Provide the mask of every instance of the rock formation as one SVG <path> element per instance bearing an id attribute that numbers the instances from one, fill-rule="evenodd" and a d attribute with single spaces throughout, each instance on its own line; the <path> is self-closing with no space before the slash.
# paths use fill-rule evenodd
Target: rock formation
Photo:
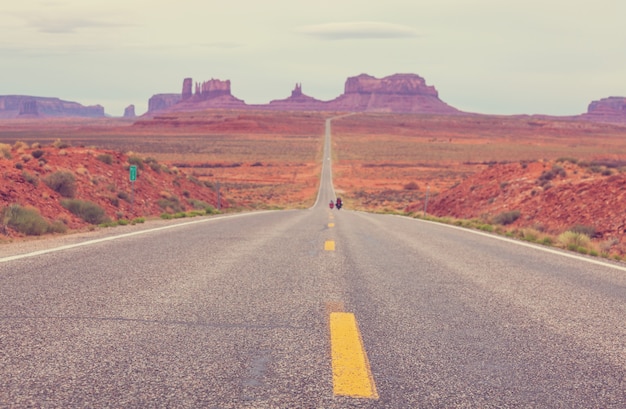
<path id="1" fill-rule="evenodd" d="M 596 120 L 606 122 L 626 122 L 626 97 L 617 97 L 613 96 L 599 100 L 593 101 L 589 105 L 587 113 L 583 115 L 584 119 Z"/>
<path id="2" fill-rule="evenodd" d="M 213 109 L 247 108 L 245 102 L 234 97 L 231 93 L 231 84 L 229 80 L 224 81 L 216 79 L 195 83 L 195 92 L 191 94 L 192 82 L 192 78 L 185 78 L 183 82 L 182 94 L 158 94 L 151 97 L 149 101 L 148 114 L 164 110 L 185 111 L 189 111 L 215 108 Z"/>
<path id="3" fill-rule="evenodd" d="M 33 99 L 29 99 L 27 100 L 23 100 L 20 107 L 19 116 L 38 116 L 37 101 Z"/>
<path id="4" fill-rule="evenodd" d="M 226 95 L 231 95 L 231 88 L 230 80 L 223 81 L 216 79 L 211 79 L 211 80 L 200 83 L 197 82 L 195 86 L 195 93 L 193 98 L 197 100 L 206 100 Z"/>
<path id="5" fill-rule="evenodd" d="M 380 79 L 364 74 L 346 79 L 345 93 L 330 101 L 321 101 L 306 95 L 302 91 L 302 85 L 298 82 L 289 97 L 281 100 L 274 100 L 264 105 L 249 105 L 231 95 L 231 84 L 229 80 L 224 81 L 215 79 L 195 84 L 195 91 L 192 96 L 192 78 L 184 78 L 182 94 L 158 94 L 150 98 L 148 113 L 169 109 L 176 111 L 187 111 L 213 108 L 264 109 L 361 112 L 431 113 L 440 114 L 451 114 L 460 112 L 440 100 L 436 89 L 432 86 L 428 86 L 423 78 L 414 74 L 397 74 Z"/>
<path id="6" fill-rule="evenodd" d="M 459 111 L 440 100 L 436 89 L 432 86 L 427 86 L 423 78 L 414 74 L 397 74 L 380 79 L 364 74 L 348 78 L 345 85 L 345 93 L 334 100 L 328 102 L 328 106 L 337 111 L 371 111 L 409 113 L 428 113 L 445 114 L 458 113 Z"/>
<path id="7" fill-rule="evenodd" d="M 132 104 L 125 108 L 123 116 L 125 118 L 135 118 L 136 116 L 135 110 L 135 106 Z"/>
<path id="8" fill-rule="evenodd" d="M 0 118 L 14 118 L 20 116 L 59 117 L 104 117 L 105 115 L 103 107 L 99 105 L 89 106 L 82 105 L 76 102 L 66 101 L 56 98 L 16 95 L 9 95 L 5 96 L 0 96 Z"/>
<path id="9" fill-rule="evenodd" d="M 316 99 L 306 95 L 302 91 L 302 87 L 300 83 L 297 83 L 291 93 L 291 96 L 286 99 L 270 101 L 268 107 L 272 109 L 289 110 L 308 110 L 315 111 L 324 110 L 325 102 Z"/>
<path id="10" fill-rule="evenodd" d="M 423 78 L 414 74 L 397 74 L 379 79 L 362 73 L 361 75 L 348 78 L 345 85 L 345 94 L 386 94 L 409 95 L 424 95 L 438 97 L 438 93 L 433 86 L 427 86 Z"/>
<path id="11" fill-rule="evenodd" d="M 181 101 L 181 94 L 155 94 L 149 99 L 148 104 L 148 112 L 151 113 L 165 110 L 173 106 Z"/>
<path id="12" fill-rule="evenodd" d="M 182 100 L 184 101 L 190 99 L 192 96 L 192 91 L 193 83 L 192 78 L 185 78 L 183 82 L 182 95 Z"/>

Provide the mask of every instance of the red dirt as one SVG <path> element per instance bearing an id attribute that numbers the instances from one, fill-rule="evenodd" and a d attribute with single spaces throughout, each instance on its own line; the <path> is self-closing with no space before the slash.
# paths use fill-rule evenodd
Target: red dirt
<path id="1" fill-rule="evenodd" d="M 102 208 L 112 220 L 157 216 L 172 209 L 162 208 L 159 204 L 159 199 L 177 198 L 183 210 L 193 210 L 192 206 L 188 199 L 200 200 L 217 208 L 217 203 L 215 191 L 190 178 L 176 169 L 169 169 L 160 165 L 154 165 L 156 171 L 147 163 L 143 163 L 143 169 L 138 169 L 138 175 L 134 187 L 134 200 L 131 205 L 130 200 L 133 196 L 129 174 L 129 159 L 128 155 L 113 151 L 68 147 L 61 150 L 51 146 L 34 149 L 21 144 L 15 144 L 11 150 L 0 162 L 4 182 L 0 188 L 0 209 L 12 204 L 18 204 L 38 209 L 41 215 L 50 221 L 59 220 L 66 224 L 70 229 L 79 229 L 88 226 L 86 222 L 71 213 L 60 204 L 62 197 L 43 182 L 45 177 L 57 171 L 70 171 L 76 178 L 76 191 L 75 198 L 95 203 Z M 107 164 L 97 158 L 100 155 L 110 155 L 113 163 Z M 41 148 L 45 153 L 38 159 L 33 158 L 32 152 Z M 227 207 L 228 203 L 225 199 L 220 205 Z M 15 232 L 11 232 L 11 236 L 20 236 Z"/>
<path id="2" fill-rule="evenodd" d="M 335 185 L 347 207 L 378 211 L 422 212 L 428 194 L 428 214 L 490 220 L 502 212 L 518 210 L 521 216 L 510 228 L 529 227 L 555 235 L 577 224 L 595 228 L 599 240 L 613 243 L 611 253 L 626 254 L 626 166 L 625 126 L 540 117 L 462 116 L 359 114 L 333 121 L 333 176 Z M 0 159 L 0 167 L 8 183 L 0 188 L 0 208 L 12 203 L 35 206 L 50 220 L 61 218 L 72 228 L 86 225 L 59 205 L 59 195 L 40 183 L 34 187 L 15 166 L 19 161 L 26 171 L 40 179 L 58 169 L 70 169 L 80 181 L 77 197 L 99 203 L 112 218 L 157 215 L 164 211 L 156 203 L 165 195 L 174 195 L 190 210 L 185 194 L 216 206 L 215 192 L 209 188 L 200 189 L 182 171 L 202 181 L 220 183 L 224 205 L 252 209 L 260 207 L 303 207 L 311 204 L 318 186 L 324 119 L 334 113 L 245 112 L 212 110 L 207 112 L 177 113 L 142 119 L 133 127 L 131 122 L 118 120 L 86 121 L 7 121 L 0 132 L 0 139 L 13 144 L 17 140 L 46 143 L 60 136 L 74 145 L 96 145 L 115 157 L 113 166 L 96 160 L 99 150 L 83 148 L 57 149 L 45 146 L 47 164 L 41 166 L 35 158 L 25 163 L 21 155 L 30 155 L 32 148 L 12 153 L 12 160 Z M 130 193 L 127 156 L 117 152 L 130 150 L 154 157 L 171 168 L 176 162 L 185 165 L 180 174 L 156 173 L 147 165 L 136 185 L 136 207 L 131 211 L 128 203 L 120 198 L 118 206 L 111 204 L 119 192 Z M 559 175 L 545 183 L 540 182 L 541 174 L 556 165 L 563 167 L 566 176 Z M 574 157 L 580 163 L 556 162 L 560 157 Z M 602 159 L 602 164 L 594 166 L 580 164 Z"/>
<path id="3" fill-rule="evenodd" d="M 486 170 L 471 176 L 455 187 L 441 193 L 427 202 L 427 210 L 429 214 L 467 219 L 476 218 L 488 221 L 499 214 L 516 210 L 520 212 L 520 216 L 510 227 L 515 228 L 529 227 L 552 234 L 558 234 L 576 225 L 588 226 L 596 230 L 596 238 L 607 241 L 616 241 L 613 250 L 623 254 L 626 250 L 626 174 L 612 168 L 614 164 L 608 163 L 609 167 L 574 164 L 566 161 L 558 162 L 548 161 L 543 162 L 501 164 L 493 165 Z M 415 212 L 424 212 L 424 201 L 411 205 L 407 210 Z M 559 175 L 551 170 L 560 167 L 565 171 Z M 555 174 L 554 178 L 548 181 L 544 175 Z"/>

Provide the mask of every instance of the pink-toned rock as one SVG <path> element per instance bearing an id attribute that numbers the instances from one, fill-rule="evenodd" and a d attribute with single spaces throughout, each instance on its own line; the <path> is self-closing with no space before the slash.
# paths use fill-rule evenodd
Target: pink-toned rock
<path id="1" fill-rule="evenodd" d="M 123 116 L 125 118 L 135 118 L 136 116 L 135 110 L 135 106 L 132 104 L 125 108 Z"/>
<path id="2" fill-rule="evenodd" d="M 195 84 L 195 93 L 190 95 L 192 78 L 184 78 L 182 94 L 159 94 L 152 97 L 149 102 L 149 112 L 169 109 L 175 111 L 189 111 L 212 108 L 265 109 L 327 111 L 420 113 L 453 114 L 460 112 L 439 99 L 437 90 L 432 86 L 427 85 L 423 78 L 414 74 L 397 74 L 379 79 L 366 74 L 347 78 L 344 94 L 330 101 L 321 101 L 302 93 L 302 85 L 297 83 L 289 98 L 273 101 L 263 105 L 248 105 L 243 101 L 234 97 L 231 93 L 231 80 L 224 81 L 215 79 Z"/>
<path id="3" fill-rule="evenodd" d="M 191 98 L 193 94 L 192 93 L 193 82 L 192 78 L 185 78 L 183 82 L 182 95 L 182 99 L 183 101 L 187 100 Z"/>
<path id="4" fill-rule="evenodd" d="M 148 113 L 152 113 L 160 111 L 166 110 L 181 101 L 181 94 L 155 94 L 149 99 L 148 104 Z"/>
<path id="5" fill-rule="evenodd" d="M 37 101 L 33 99 L 29 99 L 27 100 L 23 100 L 20 107 L 19 116 L 38 116 Z"/>
<path id="6" fill-rule="evenodd" d="M 345 85 L 345 94 L 350 94 L 354 93 L 361 94 L 382 94 L 405 95 L 425 95 L 438 97 L 438 93 L 433 86 L 427 86 L 423 78 L 414 74 L 397 74 L 379 79 L 366 74 L 362 74 L 358 76 L 348 78 Z"/>
<path id="7" fill-rule="evenodd" d="M 223 81 L 216 79 L 211 79 L 211 80 L 202 82 L 202 83 L 197 82 L 195 92 L 194 99 L 199 100 L 205 100 L 225 95 L 231 95 L 231 87 L 230 80 Z"/>
<path id="8" fill-rule="evenodd" d="M 273 100 L 268 104 L 270 109 L 291 110 L 307 110 L 316 111 L 325 109 L 325 102 L 306 95 L 302 91 L 302 87 L 301 83 L 297 83 L 291 93 L 290 97 L 280 100 Z"/>
<path id="9" fill-rule="evenodd" d="M 333 101 L 329 101 L 327 106 L 333 110 L 340 111 L 415 113 L 425 113 L 448 114 L 458 113 L 459 111 L 440 100 L 436 89 L 432 86 L 428 86 L 423 78 L 414 74 L 397 74 L 380 79 L 364 74 L 348 78 L 345 85 L 345 92 Z"/>
<path id="10" fill-rule="evenodd" d="M 626 122 L 626 97 L 617 97 L 613 96 L 599 100 L 593 101 L 589 105 L 587 113 L 582 115 L 583 119 L 595 120 L 609 122 Z"/>
<path id="11" fill-rule="evenodd" d="M 6 96 L 0 96 L 0 118 L 14 118 L 20 116 L 57 117 L 105 117 L 104 109 L 101 105 L 85 106 L 75 102 L 62 100 L 57 98 L 17 95 L 8 95 Z"/>

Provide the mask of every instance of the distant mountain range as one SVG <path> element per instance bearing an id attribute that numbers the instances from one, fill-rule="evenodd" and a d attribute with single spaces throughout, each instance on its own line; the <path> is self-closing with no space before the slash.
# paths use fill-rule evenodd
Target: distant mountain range
<path id="1" fill-rule="evenodd" d="M 21 117 L 26 118 L 49 117 L 105 117 L 104 107 L 100 105 L 90 106 L 85 106 L 76 102 L 66 101 L 56 98 L 41 97 L 18 95 L 8 95 L 4 96 L 0 96 L 0 118 L 14 118 Z"/>
<path id="2" fill-rule="evenodd" d="M 286 98 L 271 101 L 267 104 L 248 104 L 232 95 L 230 81 L 215 79 L 194 84 L 192 78 L 184 78 L 181 93 L 154 94 L 149 100 L 147 115 L 171 111 L 193 111 L 211 109 L 252 109 L 294 111 L 372 112 L 419 113 L 452 115 L 465 113 L 447 104 L 440 99 L 434 86 L 428 86 L 423 78 L 415 74 L 397 74 L 378 79 L 365 73 L 346 80 L 344 93 L 329 101 L 318 100 L 303 93 L 301 84 L 296 84 L 290 95 Z M 76 102 L 64 101 L 60 99 L 18 95 L 0 96 L 0 118 L 33 117 L 105 117 L 104 108 L 100 105 L 84 106 Z M 571 119 L 626 123 L 626 97 L 610 97 L 590 103 L 587 113 L 566 118 Z M 134 106 L 130 105 L 125 111 L 124 117 L 135 117 Z"/>

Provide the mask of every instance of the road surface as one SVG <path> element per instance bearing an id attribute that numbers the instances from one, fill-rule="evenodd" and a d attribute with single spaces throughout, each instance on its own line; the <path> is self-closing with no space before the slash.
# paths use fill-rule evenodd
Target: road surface
<path id="1" fill-rule="evenodd" d="M 7 245 L 0 248 L 0 407 L 379 408 L 626 408 L 626 270 L 623 265 L 599 262 L 493 236 L 403 217 L 328 209 L 328 202 L 335 197 L 331 180 L 330 128 L 328 124 L 320 192 L 315 206 L 309 210 L 278 211 L 211 217 L 109 230 L 101 238 L 75 236 L 62 245 L 53 240 L 34 241 L 32 250 Z"/>

